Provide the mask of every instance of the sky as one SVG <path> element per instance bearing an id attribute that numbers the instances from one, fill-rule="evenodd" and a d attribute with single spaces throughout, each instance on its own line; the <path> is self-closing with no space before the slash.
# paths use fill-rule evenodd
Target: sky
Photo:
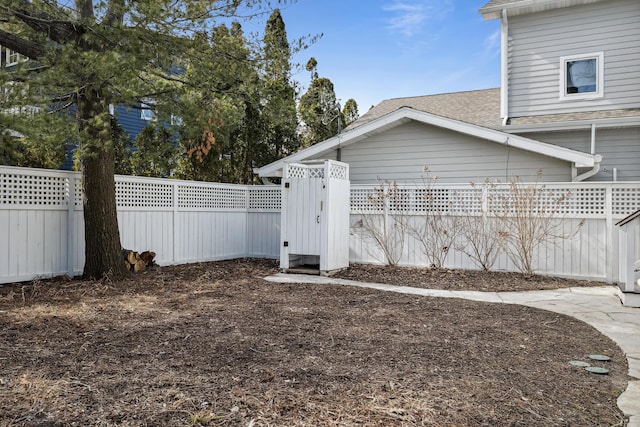
<path id="1" fill-rule="evenodd" d="M 500 26 L 498 20 L 484 21 L 478 10 L 489 0 L 298 0 L 280 7 L 289 41 L 308 35 L 323 35 L 316 42 L 293 57 L 293 62 L 301 64 L 292 77 L 301 84 L 303 94 L 309 84 L 310 74 L 303 68 L 310 57 L 316 57 L 319 76 L 329 78 L 334 84 L 337 97 L 342 106 L 350 97 L 356 100 L 361 115 L 384 99 L 500 87 Z"/>

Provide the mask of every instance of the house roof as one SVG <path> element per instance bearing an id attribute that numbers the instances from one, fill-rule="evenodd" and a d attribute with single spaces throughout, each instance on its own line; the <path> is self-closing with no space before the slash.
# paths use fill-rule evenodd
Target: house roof
<path id="1" fill-rule="evenodd" d="M 502 14 L 502 10 L 506 10 L 510 16 L 521 14 L 541 12 L 547 10 L 598 2 L 604 0 L 492 0 L 485 4 L 479 11 L 483 16 L 485 20 L 496 19 L 500 18 Z"/>
<path id="2" fill-rule="evenodd" d="M 635 119 L 640 120 L 640 108 L 604 110 L 540 115 L 520 117 L 510 117 L 508 126 L 502 126 L 500 118 L 500 89 L 488 89 L 423 96 L 387 99 L 375 106 L 357 120 L 348 126 L 347 130 L 354 129 L 400 108 L 406 107 L 471 124 L 509 132 L 511 127 L 530 126 L 534 128 L 541 125 L 577 123 L 583 121 L 591 122 L 598 120 L 604 120 L 612 122 L 623 119 Z"/>
<path id="3" fill-rule="evenodd" d="M 411 108 L 415 110 L 433 114 L 467 123 L 485 127 L 494 128 L 500 127 L 500 88 L 423 96 L 388 99 L 375 106 L 350 125 L 347 129 L 352 129 L 356 128 L 403 107 Z"/>
<path id="4" fill-rule="evenodd" d="M 600 120 L 611 119 L 623 119 L 625 118 L 632 119 L 636 118 L 640 120 L 640 108 L 631 108 L 629 109 L 619 109 L 579 112 L 556 114 L 551 114 L 530 116 L 510 118 L 509 125 L 515 126 L 522 125 L 550 124 L 552 123 L 571 122 Z"/>
<path id="5" fill-rule="evenodd" d="M 280 176 L 285 162 L 298 162 L 320 157 L 327 154 L 337 148 L 343 148 L 362 140 L 368 137 L 411 121 L 415 121 L 429 125 L 447 129 L 489 141 L 563 160 L 572 163 L 580 167 L 592 167 L 596 162 L 596 156 L 554 145 L 511 134 L 484 126 L 416 109 L 405 105 L 389 112 L 383 113 L 381 108 L 376 112 L 372 110 L 370 116 L 365 115 L 352 126 L 348 127 L 343 133 L 255 170 L 260 177 L 275 177 Z"/>

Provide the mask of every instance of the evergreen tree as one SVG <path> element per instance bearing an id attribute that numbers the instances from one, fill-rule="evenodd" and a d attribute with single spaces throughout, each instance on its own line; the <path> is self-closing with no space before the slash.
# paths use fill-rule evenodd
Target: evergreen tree
<path id="1" fill-rule="evenodd" d="M 359 118 L 358 107 L 357 102 L 351 97 L 345 104 L 342 112 L 344 119 L 344 127 L 348 126 Z"/>
<path id="2" fill-rule="evenodd" d="M 309 88 L 305 94 L 300 98 L 299 112 L 304 124 L 303 136 L 306 147 L 312 145 L 337 135 L 339 126 L 343 121 L 341 112 L 336 97 L 333 83 L 327 78 L 322 78 L 318 77 L 317 68 L 317 62 L 314 57 L 307 62 L 307 70 L 311 72 L 311 83 Z"/>
<path id="3" fill-rule="evenodd" d="M 116 280 L 127 274 L 120 256 L 120 240 L 116 214 L 114 172 L 114 148 L 108 104 L 138 105 L 147 98 L 164 99 L 159 104 L 170 108 L 173 93 L 185 82 L 176 71 L 208 51 L 209 41 L 204 36 L 217 18 L 233 16 L 239 7 L 259 5 L 261 1 L 247 0 L 188 0 L 167 2 L 163 0 L 131 1 L 117 0 L 77 0 L 73 3 L 23 0 L 0 0 L 0 44 L 30 58 L 38 69 L 17 71 L 13 78 L 16 83 L 15 93 L 23 95 L 23 105 L 41 105 L 44 112 L 54 103 L 60 109 L 74 106 L 79 143 L 78 147 L 85 195 L 83 202 L 85 226 L 85 260 L 84 273 L 85 277 L 100 278 L 107 275 Z M 235 59 L 228 57 L 225 65 Z"/>
<path id="4" fill-rule="evenodd" d="M 263 39 L 264 51 L 264 68 L 262 100 L 264 105 L 261 111 L 265 125 L 264 143 L 267 147 L 266 155 L 259 159 L 256 166 L 262 166 L 285 156 L 297 150 L 301 143 L 297 133 L 298 122 L 296 110 L 296 93 L 291 81 L 291 53 L 284 22 L 280 12 L 277 8 L 272 14 L 267 22 Z"/>

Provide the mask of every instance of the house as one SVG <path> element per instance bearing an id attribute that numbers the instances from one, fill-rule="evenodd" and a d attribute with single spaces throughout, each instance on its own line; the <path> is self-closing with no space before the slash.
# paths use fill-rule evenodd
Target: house
<path id="1" fill-rule="evenodd" d="M 143 129 L 156 119 L 151 105 L 140 102 L 136 107 L 131 107 L 120 105 L 110 105 L 110 114 L 115 117 L 118 122 L 129 136 L 132 142 L 135 141 L 136 136 L 141 133 Z M 26 63 L 30 59 L 10 49 L 0 46 L 0 70 L 10 72 L 15 71 L 20 63 Z M 8 111 L 4 110 L 5 113 L 11 113 L 16 114 L 29 113 L 40 109 L 34 106 L 26 106 L 28 107 L 13 108 Z M 62 169 L 66 170 L 70 170 L 73 164 L 72 159 L 73 147 L 67 157 Z M 69 114 L 75 114 L 75 107 L 69 108 Z M 10 90 L 8 86 L 4 90 Z M 16 137 L 21 135 L 16 133 Z"/>
<path id="2" fill-rule="evenodd" d="M 256 170 L 257 174 L 265 180 L 281 176 L 283 163 L 327 158 L 349 163 L 351 183 L 372 183 L 387 179 L 402 182 L 421 182 L 425 166 L 444 183 L 481 181 L 487 178 L 508 181 L 515 175 L 526 181 L 542 169 L 542 180 L 549 182 L 590 181 L 640 181 L 640 36 L 640 1 L 631 0 L 492 0 L 479 10 L 484 19 L 501 19 L 501 88 L 385 100 L 366 113 L 339 135 Z"/>

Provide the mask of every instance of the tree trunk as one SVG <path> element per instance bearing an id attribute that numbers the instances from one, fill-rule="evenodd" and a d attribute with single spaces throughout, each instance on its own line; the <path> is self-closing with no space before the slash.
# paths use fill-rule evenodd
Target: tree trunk
<path id="1" fill-rule="evenodd" d="M 86 89 L 79 94 L 77 116 L 80 133 L 82 178 L 84 194 L 83 200 L 85 232 L 85 256 L 84 277 L 96 279 L 107 277 L 113 280 L 119 280 L 125 277 L 127 273 L 121 257 L 121 246 L 117 218 L 114 173 L 114 153 L 110 135 L 109 102 L 102 89 Z"/>

